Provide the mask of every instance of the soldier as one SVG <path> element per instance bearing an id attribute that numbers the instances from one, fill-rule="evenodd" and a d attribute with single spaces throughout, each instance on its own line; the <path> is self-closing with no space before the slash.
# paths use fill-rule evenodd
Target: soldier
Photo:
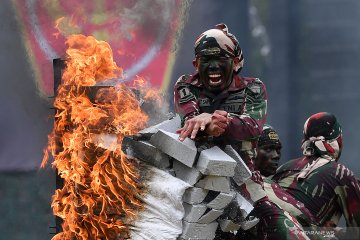
<path id="1" fill-rule="evenodd" d="M 352 229 L 352 237 L 357 240 L 359 236 L 357 228 L 360 224 L 360 189 L 359 182 L 352 171 L 338 162 L 342 149 L 342 130 L 340 125 L 333 114 L 326 112 L 320 112 L 309 117 L 305 123 L 304 128 L 304 138 L 302 146 L 303 156 L 297 159 L 287 162 L 279 168 L 272 179 L 278 183 L 292 196 L 303 203 L 308 210 L 314 215 L 317 225 L 321 227 L 336 227 L 342 214 L 348 227 L 356 227 Z"/>
<path id="2" fill-rule="evenodd" d="M 263 131 L 259 138 L 258 143 L 258 148 L 257 155 L 255 159 L 255 169 L 259 170 L 264 178 L 264 187 L 267 194 L 271 201 L 277 204 L 284 210 L 294 217 L 300 222 L 303 227 L 311 227 L 314 223 L 315 219 L 308 209 L 304 205 L 304 204 L 297 200 L 283 189 L 276 183 L 271 180 L 272 175 L 276 173 L 281 156 L 281 151 L 282 147 L 280 139 L 278 134 L 273 127 L 268 125 L 264 125 Z"/>
<path id="3" fill-rule="evenodd" d="M 218 24 L 215 29 L 211 29 L 201 34 L 195 42 L 195 58 L 192 62 L 197 72 L 193 75 L 184 75 L 179 78 L 174 87 L 174 103 L 175 109 L 182 119 L 182 127 L 178 130 L 179 140 L 183 141 L 186 137 L 200 141 L 208 141 L 221 146 L 229 144 L 238 152 L 252 172 L 252 177 L 243 184 L 237 187 L 238 191 L 253 204 L 258 213 L 260 220 L 258 231 L 258 239 L 264 238 L 271 239 L 283 239 L 289 237 L 288 233 L 297 226 L 283 214 L 282 210 L 274 204 L 270 202 L 264 190 L 262 178 L 259 171 L 255 171 L 253 159 L 256 154 L 256 143 L 266 119 L 267 99 L 265 86 L 258 78 L 242 77 L 238 75 L 243 66 L 244 59 L 238 42 L 234 35 L 228 32 L 226 24 Z M 305 238 L 300 231 L 293 231 L 289 238 Z M 276 218 L 280 221 L 272 221 Z"/>
<path id="4" fill-rule="evenodd" d="M 268 125 L 264 125 L 263 130 L 259 138 L 258 143 L 258 147 L 257 156 L 255 159 L 255 168 L 260 171 L 263 176 L 268 177 L 274 174 L 278 168 L 279 162 L 281 156 L 281 152 L 282 146 L 278 135 L 276 131 L 272 127 Z"/>

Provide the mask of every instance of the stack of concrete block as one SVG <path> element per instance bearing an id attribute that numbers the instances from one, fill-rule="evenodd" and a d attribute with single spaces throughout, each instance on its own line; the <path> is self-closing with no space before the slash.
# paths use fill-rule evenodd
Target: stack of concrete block
<path id="1" fill-rule="evenodd" d="M 237 185 L 240 185 L 251 176 L 251 173 L 239 155 L 229 145 L 223 150 L 216 146 L 206 149 L 198 149 L 194 141 L 188 138 L 182 142 L 178 140 L 179 135 L 175 131 L 180 128 L 180 119 L 177 115 L 175 118 L 163 122 L 159 124 L 143 130 L 135 137 L 125 137 L 122 144 L 122 149 L 127 155 L 148 163 L 152 165 L 170 172 L 176 177 L 188 183 L 191 187 L 186 190 L 183 197 L 183 204 L 185 212 L 183 219 L 183 231 L 178 239 L 214 239 L 216 231 L 219 225 L 223 231 L 236 231 L 240 226 L 227 216 L 229 211 L 227 208 L 230 203 L 236 203 L 238 207 L 244 203 L 237 203 L 237 194 L 232 188 L 230 179 L 235 177 Z"/>

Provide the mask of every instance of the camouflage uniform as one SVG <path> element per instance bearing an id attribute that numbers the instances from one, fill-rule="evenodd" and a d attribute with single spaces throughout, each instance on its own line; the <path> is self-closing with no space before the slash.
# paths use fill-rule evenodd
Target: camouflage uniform
<path id="1" fill-rule="evenodd" d="M 267 194 L 270 200 L 275 203 L 279 205 L 282 209 L 286 211 L 291 215 L 295 217 L 300 222 L 303 227 L 307 227 L 311 226 L 315 219 L 310 212 L 304 205 L 304 204 L 297 200 L 288 193 L 283 189 L 276 183 L 271 180 L 270 177 L 275 174 L 278 167 L 279 160 L 280 162 L 282 145 L 278 134 L 272 126 L 265 124 L 262 132 L 259 138 L 258 143 L 258 153 L 255 159 L 255 166 L 260 172 L 263 176 L 264 180 L 264 187 Z"/>
<path id="2" fill-rule="evenodd" d="M 266 119 L 266 92 L 265 87 L 259 79 L 253 78 L 243 78 L 236 75 L 227 91 L 219 95 L 215 95 L 202 88 L 202 85 L 198 78 L 198 73 L 193 76 L 185 75 L 179 78 L 175 85 L 174 99 L 175 109 L 182 119 L 183 123 L 190 118 L 204 112 L 208 113 L 212 113 L 216 110 L 223 110 L 234 114 L 228 127 L 225 133 L 219 137 L 212 140 L 216 143 L 223 144 L 231 144 L 239 153 L 251 171 L 253 171 L 253 175 L 251 179 L 241 186 L 241 192 L 243 196 L 253 203 L 266 196 L 262 186 L 262 180 L 259 171 L 254 171 L 254 167 L 253 158 L 256 154 L 255 150 L 258 136 Z"/>
<path id="3" fill-rule="evenodd" d="M 304 128 L 304 139 L 302 148 L 305 156 L 290 161 L 281 166 L 272 179 L 278 183 L 288 193 L 296 199 L 304 204 L 307 209 L 314 215 L 316 224 L 321 227 L 335 227 L 338 223 L 342 214 L 348 227 L 357 227 L 352 229 L 352 234 L 359 234 L 357 228 L 360 224 L 360 189 L 359 180 L 355 177 L 353 172 L 338 162 L 342 147 L 342 138 L 341 127 L 337 122 L 335 116 L 329 113 L 319 113 L 310 117 L 306 122 Z"/>
<path id="4" fill-rule="evenodd" d="M 305 205 L 308 210 L 314 215 L 317 225 L 322 226 L 326 225 L 331 221 L 333 225 L 337 225 L 342 214 L 344 215 L 348 227 L 358 227 L 360 224 L 360 188 L 359 181 L 354 175 L 354 173 L 343 165 L 335 161 L 330 161 L 326 164 L 318 168 L 305 178 L 298 178 L 299 173 L 310 163 L 317 159 L 317 157 L 309 157 L 305 156 L 286 163 L 279 168 L 273 179 L 275 181 L 291 195 Z"/>
<path id="5" fill-rule="evenodd" d="M 264 84 L 258 78 L 241 77 L 236 75 L 242 67 L 243 61 L 242 53 L 237 41 L 233 35 L 227 32 L 227 27 L 222 24 L 219 31 L 214 29 L 209 30 L 200 35 L 195 44 L 195 53 L 196 57 L 194 66 L 198 67 L 198 73 L 191 75 L 184 75 L 179 78 L 174 87 L 174 106 L 176 111 L 182 119 L 182 126 L 189 120 L 205 113 L 213 114 L 217 110 L 222 110 L 228 113 L 229 122 L 225 130 L 219 137 L 209 136 L 203 131 L 199 131 L 196 136 L 197 142 L 210 142 L 221 147 L 230 144 L 239 154 L 252 172 L 252 177 L 240 186 L 235 185 L 240 193 L 250 202 L 254 204 L 254 213 L 260 220 L 257 229 L 257 239 L 306 239 L 298 227 L 290 217 L 285 215 L 282 209 L 269 201 L 264 189 L 262 176 L 254 168 L 253 160 L 256 154 L 256 148 L 257 140 L 262 130 L 262 126 L 266 122 L 267 96 Z M 218 91 L 213 91 L 206 74 L 211 75 L 204 70 L 208 61 L 217 61 L 225 67 L 225 63 L 230 57 L 235 58 L 233 70 L 235 74 L 229 79 L 228 84 Z M 223 239 L 222 236 L 216 239 Z M 199 62 L 203 65 L 199 67 Z M 228 239 L 227 235 L 224 239 Z"/>

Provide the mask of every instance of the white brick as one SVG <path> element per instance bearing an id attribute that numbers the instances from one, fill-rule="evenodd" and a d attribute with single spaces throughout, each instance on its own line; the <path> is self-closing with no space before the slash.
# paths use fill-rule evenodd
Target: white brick
<path id="1" fill-rule="evenodd" d="M 224 232 L 232 232 L 236 231 L 240 229 L 240 225 L 233 222 L 233 221 L 225 219 L 222 219 L 218 220 L 218 221 L 220 225 L 221 230 Z"/>
<path id="2" fill-rule="evenodd" d="M 234 176 L 234 171 L 237 164 L 237 162 L 228 155 L 217 146 L 213 146 L 215 147 L 201 151 L 197 163 L 197 167 L 200 171 L 202 173 L 206 175 L 223 176 L 230 176 L 230 177 Z"/>
<path id="3" fill-rule="evenodd" d="M 177 139 L 179 135 L 161 130 L 160 130 L 152 136 L 149 142 L 165 153 L 186 165 L 189 167 L 192 167 L 197 157 L 197 149 L 193 140 L 187 138 L 182 142 Z"/>
<path id="4" fill-rule="evenodd" d="M 236 194 L 236 201 L 244 218 L 246 218 L 249 214 L 254 208 L 251 203 L 244 198 L 241 194 L 237 193 Z"/>
<path id="5" fill-rule="evenodd" d="M 215 238 L 215 233 L 218 226 L 218 222 L 213 222 L 209 224 L 190 223 L 185 221 L 183 223 L 183 232 L 181 236 L 180 237 L 181 239 L 190 240 L 200 240 L 198 239 L 205 240 L 211 240 Z"/>
<path id="6" fill-rule="evenodd" d="M 111 134 L 101 133 L 99 134 L 91 134 L 91 139 L 92 143 L 98 147 L 100 147 L 111 151 L 115 151 L 118 146 L 117 142 L 118 139 L 116 134 Z"/>
<path id="7" fill-rule="evenodd" d="M 209 191 L 202 188 L 193 187 L 189 187 L 185 192 L 183 196 L 183 201 L 190 204 L 197 204 L 202 202 L 205 198 Z"/>
<path id="8" fill-rule="evenodd" d="M 212 176 L 205 176 L 204 178 L 198 181 L 195 185 L 195 187 L 198 187 L 210 190 L 221 192 L 229 193 L 230 191 L 230 182 L 228 177 Z"/>
<path id="9" fill-rule="evenodd" d="M 197 222 L 200 223 L 204 224 L 208 224 L 214 221 L 219 217 L 220 217 L 223 212 L 223 210 L 221 210 L 211 209 L 211 210 L 202 216 L 201 217 Z"/>
<path id="10" fill-rule="evenodd" d="M 183 219 L 188 222 L 198 222 L 199 219 L 203 216 L 206 211 L 207 208 L 206 205 L 200 204 L 193 205 L 185 203 L 183 204 L 185 212 L 184 217 Z"/>
<path id="11" fill-rule="evenodd" d="M 202 175 L 199 170 L 198 170 L 195 168 L 191 168 L 175 160 L 173 162 L 173 169 L 175 173 L 175 177 L 176 177 L 184 181 L 193 186 L 202 176 Z"/>
<path id="12" fill-rule="evenodd" d="M 216 209 L 223 209 L 234 199 L 236 194 L 235 192 L 225 193 L 221 192 L 217 197 L 210 202 L 206 204 L 209 208 Z"/>
<path id="13" fill-rule="evenodd" d="M 238 153 L 233 149 L 231 145 L 227 145 L 224 150 L 224 152 L 234 159 L 237 163 L 236 167 L 235 168 L 235 172 L 233 178 L 234 182 L 239 186 L 243 184 L 244 182 L 245 181 L 250 178 L 252 174 L 251 172 Z"/>
<path id="14" fill-rule="evenodd" d="M 162 152 L 154 146 L 149 143 L 145 141 L 137 141 L 133 139 L 130 137 L 124 137 L 122 144 L 122 149 L 124 153 L 130 157 L 136 158 L 140 160 L 148 163 L 161 169 L 169 168 L 170 164 L 170 160 L 169 156 Z"/>
<path id="15" fill-rule="evenodd" d="M 246 231 L 247 230 L 248 230 L 253 227 L 257 225 L 260 220 L 261 219 L 259 219 L 255 217 L 250 220 L 241 222 L 240 225 L 242 229 Z"/>

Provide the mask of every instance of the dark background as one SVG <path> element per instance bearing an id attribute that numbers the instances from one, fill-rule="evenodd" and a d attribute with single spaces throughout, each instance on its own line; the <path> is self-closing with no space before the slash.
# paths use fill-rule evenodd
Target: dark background
<path id="1" fill-rule="evenodd" d="M 259 77 L 266 84 L 268 92 L 268 123 L 277 129 L 283 144 L 282 162 L 301 155 L 300 146 L 303 124 L 308 116 L 319 111 L 329 111 L 336 115 L 344 130 L 344 149 L 341 161 L 359 176 L 360 172 L 358 153 L 360 112 L 358 106 L 360 98 L 359 90 L 360 64 L 360 0 L 301 0 L 297 1 L 223 0 L 194 0 L 189 8 L 188 17 L 177 49 L 178 53 L 172 75 L 173 82 L 183 73 L 192 73 L 193 45 L 195 38 L 202 32 L 221 22 L 227 23 L 230 32 L 237 37 L 244 52 L 245 64 L 241 75 Z M 54 230 L 48 227 L 55 225 L 50 206 L 51 197 L 55 188 L 55 173 L 49 168 L 38 170 L 42 157 L 42 151 L 47 141 L 47 135 L 52 128 L 50 101 L 38 95 L 34 81 L 34 75 L 25 55 L 25 48 L 21 38 L 20 28 L 15 16 L 13 6 L 10 0 L 0 2 L 0 74 L 1 78 L 0 93 L 1 110 L 0 135 L 0 222 L 0 239 L 50 239 Z"/>

